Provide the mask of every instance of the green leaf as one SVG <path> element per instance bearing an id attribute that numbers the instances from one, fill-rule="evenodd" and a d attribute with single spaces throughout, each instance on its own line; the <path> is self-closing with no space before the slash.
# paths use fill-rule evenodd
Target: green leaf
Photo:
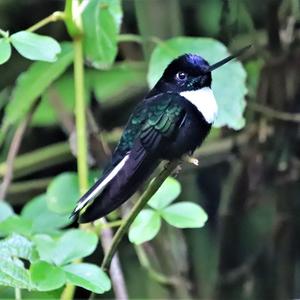
<path id="1" fill-rule="evenodd" d="M 12 236 L 0 241 L 0 251 L 1 255 L 4 255 L 13 257 L 17 257 L 29 260 L 29 261 L 33 261 L 37 258 L 37 254 L 33 247 L 33 243 L 26 238 L 20 235 L 16 234 L 12 234 Z"/>
<path id="2" fill-rule="evenodd" d="M 3 220 L 5 221 L 0 222 L 0 236 L 6 236 L 12 233 L 19 233 L 19 234 L 27 236 L 31 234 L 32 226 L 32 222 L 17 215 L 13 215 Z"/>
<path id="3" fill-rule="evenodd" d="M 47 189 L 47 203 L 50 210 L 57 213 L 62 214 L 67 214 L 71 213 L 80 197 L 78 182 L 78 178 L 76 173 L 67 172 L 56 176 L 53 180 L 49 185 Z"/>
<path id="4" fill-rule="evenodd" d="M 0 200 L 0 222 L 4 221 L 4 220 L 13 215 L 14 215 L 14 212 L 12 208 L 7 202 L 3 201 Z"/>
<path id="5" fill-rule="evenodd" d="M 40 256 L 44 260 L 59 265 L 63 265 L 68 263 L 76 259 L 80 258 L 85 257 L 93 253 L 96 248 L 98 241 L 97 235 L 95 233 L 83 231 L 84 230 L 75 229 L 73 230 L 69 230 L 57 240 L 47 235 L 37 235 L 33 238 Z"/>
<path id="6" fill-rule="evenodd" d="M 7 286 L 15 287 L 23 289 L 32 289 L 33 287 L 31 283 L 31 282 L 28 270 L 26 270 L 21 260 L 14 258 L 10 257 L 5 254 L 4 255 L 0 253 L 0 285 Z"/>
<path id="7" fill-rule="evenodd" d="M 22 288 L 29 289 L 33 289 L 31 283 L 28 270 L 26 270 L 23 263 L 19 258 L 26 259 L 30 261 L 34 261 L 38 256 L 34 250 L 32 242 L 22 236 L 14 234 L 6 239 L 0 241 L 0 285 Z"/>
<path id="8" fill-rule="evenodd" d="M 0 64 L 2 64 L 9 60 L 9 59 L 11 55 L 11 46 L 9 40 L 10 39 L 4 38 L 0 38 Z"/>
<path id="9" fill-rule="evenodd" d="M 61 52 L 61 48 L 58 42 L 54 39 L 48 36 L 45 36 L 30 32 L 26 31 L 20 31 L 10 36 L 10 39 L 13 45 L 20 54 L 26 58 L 32 60 L 37 60 L 49 62 L 53 62 L 57 60 L 57 55 Z"/>
<path id="10" fill-rule="evenodd" d="M 137 244 L 139 244 L 143 243 L 152 239 L 156 236 L 159 231 L 161 224 L 161 219 L 159 214 L 151 209 L 143 209 L 138 215 L 130 227 L 129 232 L 129 238 L 130 242 Z"/>
<path id="11" fill-rule="evenodd" d="M 48 291 L 57 289 L 61 287 L 65 284 L 66 280 L 65 273 L 58 267 L 54 265 L 52 265 L 47 262 L 42 261 L 38 261 L 38 262 L 32 264 L 30 268 L 30 270 L 31 280 L 37 290 L 42 291 Z"/>
<path id="12" fill-rule="evenodd" d="M 170 177 L 168 177 L 164 182 L 160 188 L 158 190 L 152 197 L 148 203 L 150 206 L 158 210 L 163 208 L 167 206 L 179 196 L 181 192 L 181 186 L 179 182 L 174 178 Z"/>
<path id="13" fill-rule="evenodd" d="M 101 68 L 106 68 L 113 63 L 117 54 L 117 39 L 120 28 L 122 17 L 122 12 L 120 0 L 90 0 L 87 5 L 82 15 L 83 26 L 84 30 L 84 37 L 83 42 L 85 54 L 86 57 L 94 67 Z"/>
<path id="14" fill-rule="evenodd" d="M 161 215 L 169 224 L 178 228 L 199 228 L 204 226 L 208 218 L 206 212 L 198 205 L 194 203 L 190 202 L 181 202 L 170 205 L 162 210 Z"/>
<path id="15" fill-rule="evenodd" d="M 111 289 L 111 284 L 110 280 L 106 274 L 102 269 L 95 265 L 86 263 L 82 263 L 78 264 L 73 264 L 62 267 L 66 274 L 67 281 L 72 284 L 76 285 L 98 294 L 101 294 Z"/>
<path id="16" fill-rule="evenodd" d="M 98 242 L 98 238 L 96 234 L 92 232 L 89 232 L 77 229 L 68 230 L 59 240 L 57 252 L 60 256 L 55 260 L 59 265 L 68 263 L 78 258 L 85 257 L 93 253 L 96 248 Z"/>
<path id="17" fill-rule="evenodd" d="M 247 92 L 246 83 L 246 73 L 242 65 L 239 61 L 235 60 L 228 63 L 212 72 L 212 88 L 219 106 L 219 111 L 217 119 L 213 126 L 220 127 L 226 125 L 234 129 L 239 129 L 243 127 L 245 123 L 243 116 L 246 103 L 244 98 Z M 167 65 L 175 58 L 185 53 L 189 53 L 198 54 L 212 64 L 228 56 L 229 54 L 226 47 L 219 41 L 209 38 L 177 37 L 161 43 L 156 47 L 151 56 L 148 77 L 149 87 L 153 87 L 162 74 Z"/>
<path id="18" fill-rule="evenodd" d="M 39 256 L 41 260 L 46 261 L 50 263 L 55 263 L 56 259 L 55 255 L 57 255 L 56 250 L 58 246 L 58 240 L 56 240 L 52 237 L 50 235 L 44 234 L 38 234 L 33 237 L 33 241 L 37 249 Z"/>
<path id="19" fill-rule="evenodd" d="M 24 206 L 22 210 L 21 215 L 24 219 L 31 220 L 32 222 L 32 232 L 37 233 L 50 232 L 56 229 L 64 227 L 72 222 L 69 217 L 69 214 L 63 215 L 58 214 L 50 211 L 47 205 L 46 198 L 47 200 L 46 194 L 43 194 L 36 197 L 29 202 Z"/>
<path id="20" fill-rule="evenodd" d="M 62 51 L 58 57 L 57 61 L 55 63 L 37 62 L 32 64 L 29 69 L 20 75 L 17 80 L 16 85 L 11 98 L 5 109 L 5 115 L 3 123 L 3 127 L 5 128 L 21 120 L 27 113 L 34 102 L 46 89 L 51 83 L 61 75 L 72 62 L 73 58 L 73 49 L 70 43 L 66 43 L 62 45 Z"/>

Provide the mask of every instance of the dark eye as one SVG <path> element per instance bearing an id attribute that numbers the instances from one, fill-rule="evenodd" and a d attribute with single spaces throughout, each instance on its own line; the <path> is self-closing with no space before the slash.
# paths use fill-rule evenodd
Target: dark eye
<path id="1" fill-rule="evenodd" d="M 185 81 L 187 78 L 187 74 L 183 72 L 178 72 L 176 75 L 176 79 L 180 81 Z"/>

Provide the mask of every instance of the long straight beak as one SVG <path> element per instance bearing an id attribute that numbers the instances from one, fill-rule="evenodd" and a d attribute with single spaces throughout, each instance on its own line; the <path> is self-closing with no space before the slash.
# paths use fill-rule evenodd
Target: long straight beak
<path id="1" fill-rule="evenodd" d="M 231 55 L 224 59 L 210 66 L 207 72 L 211 72 L 216 69 L 230 61 L 235 58 L 236 58 L 241 55 L 248 50 L 251 46 L 252 45 L 249 45 L 239 50 L 232 55 Z"/>

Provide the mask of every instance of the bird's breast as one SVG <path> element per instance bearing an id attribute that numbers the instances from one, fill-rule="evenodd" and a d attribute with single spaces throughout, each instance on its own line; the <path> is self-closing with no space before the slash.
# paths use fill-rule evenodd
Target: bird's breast
<path id="1" fill-rule="evenodd" d="M 186 113 L 176 133 L 165 146 L 163 150 L 163 159 L 178 159 L 183 155 L 194 151 L 198 147 L 199 147 L 209 132 L 212 125 L 205 120 L 203 116 L 194 106 L 189 103 L 185 103 L 185 109 Z"/>

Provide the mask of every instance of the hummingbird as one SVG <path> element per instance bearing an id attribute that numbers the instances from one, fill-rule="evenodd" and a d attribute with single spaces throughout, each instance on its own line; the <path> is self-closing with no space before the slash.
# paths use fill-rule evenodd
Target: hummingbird
<path id="1" fill-rule="evenodd" d="M 122 135 L 113 153 L 109 164 L 104 170 L 103 175 L 94 184 L 79 200 L 71 216 L 77 219 L 80 224 L 94 221 L 106 215 L 117 208 L 134 194 L 137 190 L 150 176 L 163 160 L 170 161 L 179 159 L 185 155 L 191 155 L 202 143 L 207 136 L 218 114 L 218 106 L 211 88 L 212 79 L 211 72 L 240 55 L 251 46 L 248 46 L 212 65 L 199 55 L 191 54 L 185 54 L 178 57 L 171 62 L 164 71 L 161 77 L 153 88 L 140 103 L 136 106 L 125 127 Z"/>

